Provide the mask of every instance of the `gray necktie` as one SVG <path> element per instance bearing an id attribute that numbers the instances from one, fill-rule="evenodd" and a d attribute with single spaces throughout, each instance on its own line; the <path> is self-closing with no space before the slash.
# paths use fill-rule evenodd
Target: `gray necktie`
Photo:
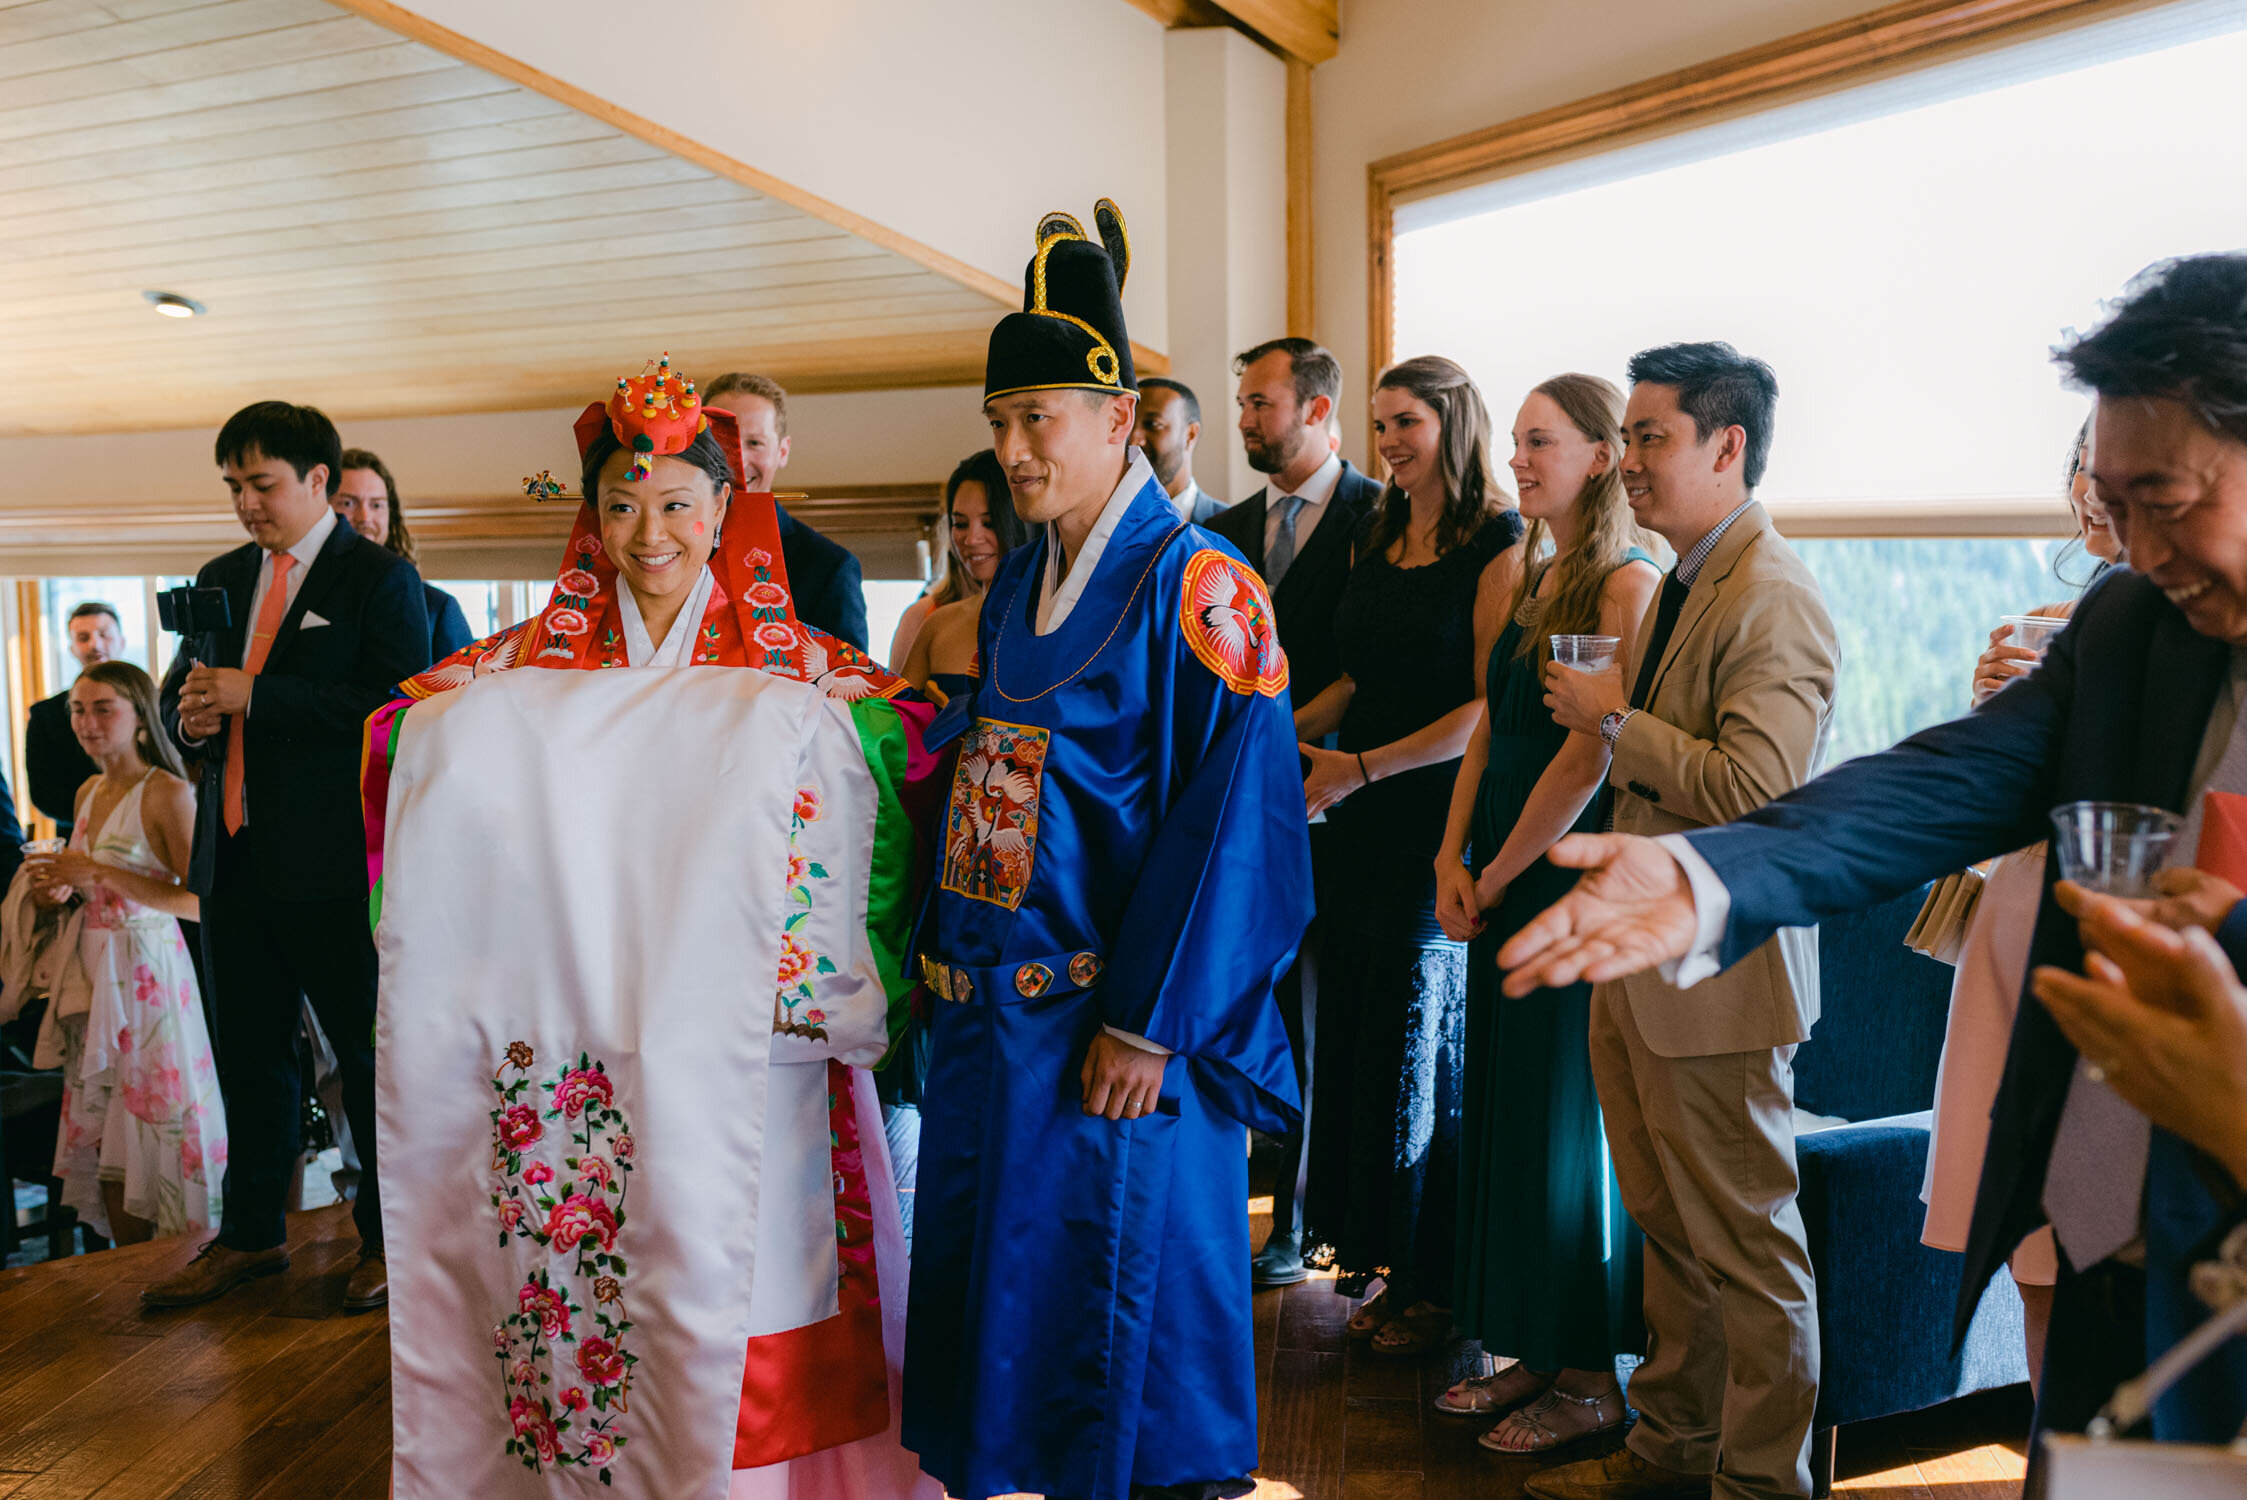
<path id="1" fill-rule="evenodd" d="M 2054 1140 L 2042 1203 L 2072 1267 L 2083 1271 L 2117 1253 L 2139 1238 L 2151 1124 L 2092 1071 L 2090 1063 L 2079 1059 Z M 2177 839 L 2173 863 L 2186 863 L 2197 854 L 2206 792 L 2247 793 L 2247 694 L 2237 703 L 2242 714 L 2206 783 L 2196 791 Z"/>
<path id="2" fill-rule="evenodd" d="M 1296 542 L 1295 525 L 1298 513 L 1306 502 L 1302 496 L 1288 495 L 1279 500 L 1280 518 L 1277 537 L 1268 551 L 1264 575 L 1267 588 L 1276 588 L 1295 558 Z"/>

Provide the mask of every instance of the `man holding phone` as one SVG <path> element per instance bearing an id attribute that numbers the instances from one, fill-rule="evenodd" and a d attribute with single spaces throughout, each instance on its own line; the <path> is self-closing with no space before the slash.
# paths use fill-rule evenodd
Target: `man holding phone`
<path id="1" fill-rule="evenodd" d="M 216 459 L 250 543 L 204 565 L 196 588 L 224 590 L 232 620 L 179 655 L 162 689 L 165 726 L 201 765 L 197 829 L 188 883 L 200 894 L 206 970 L 214 995 L 220 1079 L 232 1135 L 220 1232 L 187 1268 L 143 1291 L 147 1305 L 170 1308 L 210 1300 L 244 1281 L 288 1268 L 283 1214 L 298 1144 L 301 1089 L 295 1043 L 305 997 L 340 1056 L 346 1116 L 362 1147 L 364 1174 L 354 1211 L 363 1247 L 345 1291 L 346 1310 L 377 1308 L 387 1301 L 373 1115 L 376 955 L 367 918 L 364 839 L 357 786 L 364 721 L 399 681 L 430 665 L 430 632 L 419 577 L 405 561 L 340 524 L 329 503 L 341 472 L 341 441 L 330 419 L 311 407 L 263 401 L 234 414 L 217 436 Z"/>

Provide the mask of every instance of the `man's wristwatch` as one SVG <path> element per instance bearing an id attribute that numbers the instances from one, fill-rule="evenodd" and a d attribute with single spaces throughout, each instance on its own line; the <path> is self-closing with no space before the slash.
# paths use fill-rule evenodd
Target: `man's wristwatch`
<path id="1" fill-rule="evenodd" d="M 1630 717 L 1639 710 L 1631 708 L 1625 708 L 1606 713 L 1599 722 L 1599 735 L 1603 742 L 1611 748 L 1616 744 L 1624 726 Z"/>

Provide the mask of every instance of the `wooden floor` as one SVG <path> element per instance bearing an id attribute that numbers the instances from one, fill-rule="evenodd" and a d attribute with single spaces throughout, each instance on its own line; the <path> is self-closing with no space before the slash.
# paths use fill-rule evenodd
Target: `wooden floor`
<path id="1" fill-rule="evenodd" d="M 348 1316 L 338 1310 L 357 1244 L 345 1204 L 291 1216 L 292 1269 L 199 1309 L 147 1314 L 137 1304 L 139 1288 L 186 1262 L 197 1242 L 188 1238 L 0 1272 L 0 1496 L 10 1500 L 253 1500 L 379 1500 L 386 1494 L 390 1424 L 387 1324 L 382 1313 Z M 1479 1425 L 1438 1416 L 1428 1403 L 1472 1357 L 1464 1348 L 1421 1362 L 1389 1360 L 1350 1346 L 1342 1329 L 1353 1305 L 1322 1278 L 1256 1299 L 1257 1366 L 1264 1422 L 1261 1500 L 1499 1500 L 1516 1495 L 1535 1462 L 1483 1454 L 1473 1443 Z M 2015 1393 L 1998 1393 L 1931 1413 L 1843 1432 L 1840 1485 L 1856 1500 L 2016 1500 L 2022 1460 L 2004 1441 L 2026 1427 L 2026 1403 Z"/>

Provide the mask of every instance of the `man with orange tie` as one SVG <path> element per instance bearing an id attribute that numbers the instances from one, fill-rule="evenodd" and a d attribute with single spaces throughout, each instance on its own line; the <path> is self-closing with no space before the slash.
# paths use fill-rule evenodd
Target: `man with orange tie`
<path id="1" fill-rule="evenodd" d="M 387 1303 L 373 1109 L 377 961 L 367 916 L 367 874 L 358 778 L 364 721 L 398 682 L 430 665 L 430 632 L 419 575 L 402 559 L 339 523 L 330 503 L 341 474 L 341 443 L 333 423 L 314 408 L 264 401 L 238 411 L 218 433 L 216 459 L 250 543 L 204 565 L 196 587 L 224 589 L 233 622 L 212 662 L 180 655 L 163 685 L 163 718 L 202 773 L 190 884 L 201 896 L 203 946 L 214 1003 L 220 1079 L 232 1139 L 220 1232 L 184 1270 L 145 1289 L 142 1301 L 157 1308 L 195 1304 L 288 1266 L 283 1215 L 299 1144 L 301 1084 L 296 1043 L 306 998 L 338 1053 L 346 1116 L 362 1152 L 363 1175 L 355 1206 L 362 1255 L 345 1288 L 346 1311 Z"/>

